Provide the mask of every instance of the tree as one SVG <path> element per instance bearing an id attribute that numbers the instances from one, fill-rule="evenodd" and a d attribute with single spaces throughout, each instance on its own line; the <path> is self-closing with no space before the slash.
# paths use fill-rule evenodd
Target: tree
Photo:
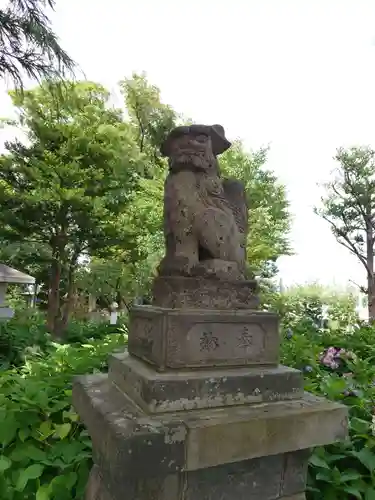
<path id="1" fill-rule="evenodd" d="M 120 82 L 120 88 L 125 100 L 125 102 L 133 132 L 141 151 L 147 156 L 149 163 L 149 168 L 153 166 L 150 171 L 145 171 L 146 177 L 151 177 L 155 172 L 155 167 L 160 167 L 162 170 L 166 168 L 166 161 L 161 157 L 160 150 L 160 145 L 170 130 L 175 127 L 178 119 L 177 113 L 169 106 L 161 102 L 160 91 L 158 87 L 149 84 L 145 74 L 140 75 L 135 72 L 130 79 L 125 79 Z"/>
<path id="2" fill-rule="evenodd" d="M 306 325 L 307 330 L 313 325 L 319 328 L 328 327 L 333 330 L 337 330 L 341 329 L 345 331 L 350 324 L 352 328 L 359 320 L 358 314 L 356 309 L 357 299 L 354 289 L 349 287 L 342 289 L 330 286 L 325 286 L 315 283 L 300 285 L 290 287 L 275 295 L 272 307 L 280 316 L 284 324 L 286 324 L 292 327 L 297 324 Z"/>
<path id="3" fill-rule="evenodd" d="M 134 137 L 144 154 L 145 176 L 140 182 L 134 204 L 129 211 L 129 223 L 138 226 L 137 238 L 138 244 L 147 251 L 134 268 L 134 281 L 138 283 L 138 292 L 146 292 L 164 250 L 162 227 L 163 184 L 167 171 L 167 161 L 160 157 L 159 148 L 163 139 L 170 130 L 178 124 L 190 122 L 161 101 L 160 90 L 156 87 L 149 84 L 145 76 L 134 74 L 132 78 L 123 80 L 120 84 L 123 92 L 131 126 L 134 132 Z M 278 257 L 291 253 L 287 235 L 290 227 L 290 216 L 284 187 L 277 180 L 274 174 L 265 168 L 267 148 L 256 152 L 245 152 L 242 142 L 238 141 L 219 159 L 223 176 L 237 178 L 243 181 L 247 192 L 249 207 L 249 219 L 248 262 L 255 273 L 266 278 L 274 276 L 277 270 L 275 263 Z"/>
<path id="4" fill-rule="evenodd" d="M 49 266 L 51 259 L 51 252 L 49 247 L 42 243 L 31 241 L 9 241 L 2 239 L 0 241 L 0 262 L 4 263 L 17 269 L 24 270 L 29 274 L 35 278 L 34 293 L 39 292 L 38 299 L 43 298 L 42 304 L 45 308 L 46 303 L 49 271 Z"/>
<path id="5" fill-rule="evenodd" d="M 75 65 L 73 61 L 66 52 L 62 49 L 56 36 L 51 28 L 49 20 L 45 13 L 46 7 L 54 8 L 55 0 L 9 0 L 8 6 L 0 10 L 0 78 L 10 77 L 17 88 L 23 88 L 22 77 L 24 71 L 28 77 L 35 79 L 46 78 L 51 79 L 71 73 Z"/>
<path id="6" fill-rule="evenodd" d="M 265 167 L 268 149 L 262 149 L 256 152 L 246 152 L 241 142 L 237 140 L 232 146 L 219 160 L 223 176 L 234 177 L 243 181 L 246 188 L 249 206 L 249 220 L 248 261 L 255 272 L 263 277 L 272 277 L 277 271 L 275 263 L 279 256 L 291 254 L 288 239 L 290 223 L 289 205 L 286 196 L 285 187 L 278 182 L 274 174 Z M 120 83 L 134 134 L 140 148 L 147 157 L 148 173 L 140 185 L 136 211 L 137 217 L 143 217 L 140 226 L 143 230 L 142 242 L 147 244 L 152 251 L 153 258 L 146 261 L 154 266 L 163 252 L 162 224 L 163 181 L 167 172 L 167 163 L 160 155 L 159 150 L 161 142 L 169 131 L 178 124 L 191 122 L 162 102 L 159 88 L 149 84 L 145 75 L 133 74 L 132 79 L 125 79 Z"/>
<path id="7" fill-rule="evenodd" d="M 164 251 L 164 240 L 162 227 L 163 201 L 163 185 L 167 170 L 167 162 L 160 154 L 160 145 L 166 135 L 176 124 L 179 118 L 177 114 L 172 108 L 161 101 L 160 90 L 149 83 L 145 75 L 141 75 L 134 73 L 131 78 L 122 80 L 119 85 L 124 98 L 128 119 L 127 124 L 134 141 L 139 148 L 142 166 L 139 182 L 134 192 L 133 200 L 127 211 L 127 224 L 133 230 L 134 244 L 137 249 L 137 255 L 133 254 L 131 259 L 125 257 L 122 247 L 114 247 L 111 259 L 93 259 L 88 268 L 81 273 L 81 285 L 90 293 L 100 296 L 100 302 L 109 305 L 114 299 L 120 304 L 128 303 L 133 296 L 149 296 L 151 282 Z"/>
<path id="8" fill-rule="evenodd" d="M 127 106 L 128 119 L 124 120 L 118 111 L 108 109 L 106 91 L 93 84 L 65 85 L 64 98 L 57 103 L 52 99 L 45 86 L 25 94 L 25 99 L 12 95 L 20 114 L 18 124 L 25 127 L 30 143 L 26 146 L 15 141 L 8 146 L 8 153 L 0 160 L 5 167 L 0 175 L 0 204 L 8 207 L 0 217 L 0 238 L 6 242 L 7 255 L 5 261 L 34 274 L 43 283 L 48 267 L 50 280 L 58 275 L 59 285 L 49 281 L 46 287 L 50 292 L 48 301 L 51 328 L 61 330 L 66 322 L 71 296 L 77 288 L 98 296 L 101 305 L 108 305 L 114 300 L 125 305 L 136 295 L 149 295 L 149 287 L 164 250 L 164 240 L 162 228 L 163 198 L 163 185 L 167 170 L 167 161 L 159 155 L 160 143 L 170 129 L 182 121 L 172 108 L 161 102 L 159 90 L 148 83 L 144 76 L 133 75 L 132 79 L 124 80 L 122 88 Z M 249 203 L 250 232 L 248 250 L 248 259 L 254 272 L 268 277 L 275 272 L 275 261 L 278 256 L 289 252 L 287 233 L 289 226 L 289 212 L 284 190 L 273 174 L 264 167 L 267 151 L 246 152 L 241 143 L 236 143 L 220 160 L 224 176 L 239 178 L 245 182 Z M 61 214 L 62 206 L 68 207 L 69 236 L 62 253 L 51 240 L 50 229 Z M 106 213 L 102 212 L 102 196 L 115 196 L 114 192 L 126 194 L 127 198 Z M 93 176 L 100 181 L 104 189 L 100 192 L 87 191 Z M 49 210 L 40 227 L 36 214 L 46 212 L 45 207 Z M 86 200 L 85 219 L 82 215 L 82 197 Z M 74 247 L 78 240 L 79 259 L 75 258 Z M 103 226 L 103 239 L 98 237 L 96 230 Z M 90 256 L 89 262 L 82 266 L 82 256 Z M 116 182 L 109 177 L 116 171 Z M 91 213 L 97 205 L 98 212 Z M 111 230 L 115 236 L 109 238 Z"/>
<path id="9" fill-rule="evenodd" d="M 240 180 L 244 183 L 247 195 L 247 200 L 249 208 L 249 232 L 247 250 L 247 259 L 252 270 L 256 274 L 266 278 L 272 277 L 277 271 L 275 263 L 278 257 L 282 255 L 290 255 L 291 251 L 288 239 L 290 224 L 289 204 L 286 196 L 285 187 L 278 182 L 273 172 L 265 168 L 268 150 L 264 149 L 254 152 L 246 152 L 241 142 L 236 140 L 228 151 L 224 153 L 220 160 L 221 169 L 224 177 L 232 177 Z"/>
<path id="10" fill-rule="evenodd" d="M 375 317 L 375 288 L 374 265 L 375 219 L 375 151 L 368 147 L 354 147 L 347 149 L 339 148 L 335 157 L 339 164 L 335 171 L 333 180 L 325 184 L 326 196 L 322 198 L 322 207 L 314 210 L 330 224 L 332 232 L 339 243 L 350 251 L 359 261 L 365 269 L 367 278 L 367 287 L 360 287 L 361 291 L 367 294 L 369 319 L 373 321 Z"/>
<path id="11" fill-rule="evenodd" d="M 130 254 L 134 251 L 134 239 L 131 227 L 127 224 L 126 211 L 132 199 L 140 168 L 139 150 L 131 137 L 131 133 L 119 110 L 108 108 L 109 94 L 104 88 L 91 82 L 73 83 L 65 82 L 59 93 L 51 95 L 49 83 L 27 92 L 22 96 L 15 93 L 11 95 L 19 115 L 17 123 L 26 133 L 27 141 L 16 140 L 6 144 L 7 154 L 0 156 L 0 238 L 8 242 L 25 242 L 43 245 L 49 249 L 48 324 L 56 336 L 61 337 L 67 324 L 75 293 L 75 276 L 80 263 L 85 256 L 110 257 L 113 246 L 118 245 Z M 56 101 L 55 95 L 60 95 L 60 101 Z"/>

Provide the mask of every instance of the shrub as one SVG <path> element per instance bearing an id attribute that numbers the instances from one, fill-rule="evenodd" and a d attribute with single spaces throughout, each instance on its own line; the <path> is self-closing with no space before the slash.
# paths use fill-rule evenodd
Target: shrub
<path id="1" fill-rule="evenodd" d="M 44 351 L 50 340 L 45 324 L 43 315 L 31 309 L 26 309 L 17 312 L 15 316 L 10 321 L 0 322 L 0 369 L 9 367 L 11 365 L 20 365 L 24 360 L 25 349 L 34 347 L 40 350 Z"/>
<path id="2" fill-rule="evenodd" d="M 66 333 L 66 342 L 71 343 L 81 343 L 89 341 L 93 339 L 100 339 L 112 333 L 117 333 L 120 331 L 127 332 L 127 323 L 126 318 L 119 321 L 116 325 L 112 325 L 108 322 L 103 322 L 84 320 L 72 320 L 69 324 Z"/>
<path id="3" fill-rule="evenodd" d="M 356 310 L 356 299 L 352 292 L 332 289 L 328 287 L 324 287 L 319 285 L 311 284 L 311 285 L 291 287 L 281 294 L 275 294 L 272 298 L 270 307 L 279 313 L 282 319 L 283 324 L 288 326 L 295 325 L 303 329 L 314 325 L 319 327 L 324 326 L 332 330 L 344 330 L 358 323 L 359 319 Z"/>
<path id="4" fill-rule="evenodd" d="M 4 326 L 12 341 L 10 352 L 17 352 L 16 361 L 24 365 L 1 372 L 0 380 L 0 500 L 81 500 L 91 464 L 91 444 L 88 436 L 71 407 L 71 382 L 74 375 L 106 370 L 108 354 L 123 346 L 126 341 L 126 324 L 114 327 L 109 325 L 81 321 L 72 322 L 68 330 L 69 345 L 53 344 L 42 326 L 43 318 L 34 316 L 25 319 L 19 316 Z M 349 305 L 332 304 L 325 322 L 319 320 L 321 299 L 315 297 L 313 302 L 303 299 L 302 304 L 293 298 L 295 305 L 284 312 L 282 326 L 283 340 L 281 350 L 283 364 L 301 369 L 305 375 L 305 390 L 345 404 L 349 407 L 350 421 L 350 441 L 316 449 L 311 459 L 308 476 L 308 500 L 375 500 L 375 420 L 374 416 L 375 384 L 375 327 L 360 322 Z"/>
<path id="5" fill-rule="evenodd" d="M 95 340 L 83 345 L 69 345 L 49 344 L 46 353 L 33 353 L 28 355 L 22 368 L 16 368 L 2 372 L 0 378 L 0 500 L 62 500 L 83 499 L 83 493 L 91 463 L 91 443 L 86 431 L 78 421 L 78 417 L 71 407 L 71 384 L 74 375 L 92 373 L 106 368 L 108 354 L 124 346 L 127 337 L 122 334 L 111 334 L 99 340 Z"/>
<path id="6" fill-rule="evenodd" d="M 305 322 L 302 326 L 295 323 L 295 329 L 285 328 L 282 349 L 282 359 L 283 363 L 303 370 L 306 378 L 305 389 L 314 393 L 345 404 L 349 407 L 350 423 L 350 440 L 323 448 L 316 449 L 310 464 L 308 482 L 308 500 L 347 500 L 356 498 L 366 500 L 375 500 L 375 421 L 374 417 L 375 379 L 375 329 L 367 325 L 360 325 L 345 335 L 341 331 L 321 328 L 311 325 L 308 329 Z"/>
<path id="7" fill-rule="evenodd" d="M 0 369 L 8 368 L 11 366 L 20 366 L 24 361 L 26 356 L 32 352 L 45 352 L 52 340 L 47 330 L 45 316 L 44 314 L 34 309 L 26 309 L 17 312 L 12 320 L 5 322 L 0 322 Z M 80 320 L 72 320 L 69 324 L 66 333 L 66 343 L 85 343 L 95 339 L 100 339 L 111 333 L 126 332 L 126 319 L 116 325 L 111 325 L 108 323 Z"/>

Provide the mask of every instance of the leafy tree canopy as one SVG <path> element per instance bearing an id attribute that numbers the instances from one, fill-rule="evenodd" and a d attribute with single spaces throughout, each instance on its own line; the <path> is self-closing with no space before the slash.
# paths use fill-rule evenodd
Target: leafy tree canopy
<path id="1" fill-rule="evenodd" d="M 6 208 L 0 216 L 3 261 L 34 274 L 49 289 L 48 305 L 56 303 L 54 317 L 62 316 L 62 311 L 76 288 L 100 297 L 108 305 L 113 301 L 127 303 L 136 295 L 148 295 L 151 281 L 164 250 L 162 224 L 164 180 L 168 170 L 166 160 L 159 154 L 159 146 L 164 137 L 174 126 L 187 121 L 161 100 L 160 91 L 148 82 L 145 76 L 135 74 L 120 83 L 127 112 L 125 118 L 120 111 L 109 106 L 109 94 L 102 86 L 89 82 L 65 82 L 58 100 L 50 93 L 51 85 L 46 83 L 22 96 L 13 93 L 12 98 L 18 114 L 16 123 L 26 134 L 26 141 L 15 140 L 7 145 L 7 153 L 0 158 L 0 203 Z M 276 257 L 290 252 L 288 237 L 290 218 L 284 188 L 265 166 L 267 151 L 246 152 L 241 142 L 236 142 L 220 159 L 223 176 L 239 178 L 245 183 L 249 206 L 250 231 L 248 245 L 248 263 L 256 274 L 268 277 L 274 275 Z"/>
<path id="2" fill-rule="evenodd" d="M 338 242 L 352 253 L 364 267 L 367 279 L 367 287 L 360 286 L 361 291 L 367 293 L 369 313 L 370 318 L 375 318 L 375 291 L 374 268 L 375 218 L 375 151 L 366 146 L 363 147 L 354 147 L 347 149 L 339 148 L 335 158 L 339 165 L 334 172 L 331 180 L 325 184 L 326 193 L 322 200 L 322 206 L 315 211 L 329 223 L 333 234 Z"/>
<path id="3" fill-rule="evenodd" d="M 289 255 L 291 251 L 288 236 L 290 224 L 289 204 L 286 197 L 285 187 L 279 182 L 273 172 L 265 167 L 268 152 L 267 148 L 252 152 L 247 152 L 240 141 L 236 141 L 232 146 L 220 159 L 221 168 L 224 176 L 237 178 L 243 182 L 246 190 L 249 209 L 249 233 L 247 249 L 248 262 L 254 272 L 268 278 L 276 273 L 275 263 L 277 258 L 282 255 Z"/>
<path id="4" fill-rule="evenodd" d="M 108 107 L 109 94 L 104 88 L 91 82 L 73 83 L 65 82 L 59 102 L 51 93 L 49 84 L 27 92 L 22 96 L 12 92 L 13 101 L 18 111 L 17 125 L 26 133 L 27 141 L 15 140 L 6 144 L 7 153 L 0 158 L 0 203 L 3 208 L 0 215 L 0 238 L 9 242 L 18 241 L 46 245 L 51 251 L 50 294 L 54 294 L 55 299 L 50 298 L 49 302 L 61 303 L 61 292 L 72 295 L 73 275 L 82 254 L 106 256 L 113 245 L 120 245 L 129 252 L 134 251 L 133 238 L 129 236 L 129 227 L 126 222 L 126 209 L 132 198 L 137 181 L 140 164 L 139 150 L 131 137 L 131 132 L 122 117 L 121 111 Z"/>
<path id="5" fill-rule="evenodd" d="M 49 79 L 71 74 L 75 65 L 73 61 L 61 47 L 57 38 L 50 25 L 49 20 L 45 12 L 48 7 L 54 9 L 55 0 L 9 0 L 6 6 L 0 9 L 0 78 L 10 77 L 16 88 L 23 88 L 22 78 L 24 74 L 33 79 L 45 78 Z"/>

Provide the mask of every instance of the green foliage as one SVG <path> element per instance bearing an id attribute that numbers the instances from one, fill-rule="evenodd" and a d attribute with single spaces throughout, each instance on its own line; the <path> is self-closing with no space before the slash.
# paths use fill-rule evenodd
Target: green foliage
<path id="1" fill-rule="evenodd" d="M 69 337 L 74 344 L 58 345 L 51 342 L 39 316 L 28 318 L 18 316 L 7 324 L 8 330 L 20 346 L 19 366 L 0 373 L 0 498 L 6 500 L 25 500 L 35 498 L 57 500 L 74 499 L 81 500 L 91 462 L 91 442 L 71 407 L 71 389 L 72 377 L 77 374 L 91 373 L 106 369 L 106 360 L 109 353 L 122 348 L 126 340 L 126 327 L 121 326 L 111 333 L 106 335 L 114 327 L 86 322 L 74 322 L 69 325 Z M 375 420 L 374 415 L 375 381 L 375 328 L 361 323 L 355 315 L 352 297 L 347 294 L 312 285 L 289 290 L 278 302 L 282 316 L 282 337 L 281 359 L 283 364 L 302 370 L 305 375 L 305 390 L 348 405 L 350 414 L 350 440 L 315 450 L 310 462 L 308 481 L 308 500 L 329 499 L 333 500 L 372 499 L 375 493 Z M 328 304 L 328 308 L 322 316 L 321 304 Z"/>
<path id="2" fill-rule="evenodd" d="M 130 302 L 133 297 L 139 295 L 148 295 L 151 281 L 164 250 L 164 240 L 162 228 L 163 198 L 164 179 L 167 171 L 167 161 L 160 156 L 159 147 L 166 134 L 177 124 L 178 116 L 172 108 L 161 101 L 160 90 L 149 83 L 144 75 L 133 74 L 132 78 L 121 81 L 120 85 L 129 117 L 128 126 L 135 143 L 139 149 L 142 160 L 141 176 L 135 189 L 132 201 L 128 208 L 126 223 L 133 236 L 134 246 L 138 250 L 130 255 L 125 253 L 123 247 L 113 245 L 111 258 L 93 259 L 88 269 L 82 269 L 80 285 L 93 294 L 98 295 L 108 305 L 115 299 L 119 304 Z"/>
<path id="3" fill-rule="evenodd" d="M 339 165 L 335 172 L 334 179 L 325 185 L 326 195 L 322 199 L 322 207 L 316 210 L 330 225 L 332 231 L 337 241 L 354 255 L 364 267 L 366 272 L 367 286 L 360 289 L 368 294 L 369 317 L 375 317 L 375 288 L 374 269 L 375 195 L 375 151 L 368 147 L 354 147 L 346 150 L 341 147 L 337 152 L 336 159 Z"/>
<path id="4" fill-rule="evenodd" d="M 0 322 L 0 369 L 8 367 L 11 365 L 19 365 L 23 363 L 28 352 L 38 351 L 39 352 L 44 352 L 47 346 L 49 339 L 45 324 L 44 317 L 40 314 L 30 310 L 19 311 L 10 321 Z"/>
<path id="5" fill-rule="evenodd" d="M 87 433 L 78 420 L 78 416 L 71 407 L 72 379 L 74 375 L 85 374 L 105 369 L 107 356 L 124 345 L 126 338 L 123 334 L 112 334 L 98 340 L 93 340 L 83 345 L 64 345 L 50 344 L 45 354 L 37 353 L 30 355 L 23 367 L 2 372 L 0 378 L 0 496 L 1 500 L 82 500 L 91 464 L 91 443 Z"/>
<path id="6" fill-rule="evenodd" d="M 273 275 L 276 270 L 274 264 L 278 256 L 290 254 L 288 235 L 290 227 L 290 214 L 288 210 L 289 205 L 286 196 L 285 187 L 278 182 L 274 174 L 265 167 L 267 156 L 267 149 L 262 149 L 256 152 L 246 152 L 241 142 L 237 141 L 220 158 L 220 164 L 224 176 L 236 178 L 242 181 L 245 185 L 249 210 L 249 235 L 247 249 L 248 261 L 254 272 L 267 278 Z"/>
<path id="7" fill-rule="evenodd" d="M 5 303 L 14 310 L 21 309 L 26 309 L 30 301 L 30 296 L 28 290 L 24 285 L 14 284 L 10 284 L 7 286 L 7 290 L 5 298 Z"/>
<path id="8" fill-rule="evenodd" d="M 160 92 L 158 88 L 149 84 L 144 75 L 134 74 L 132 78 L 120 82 L 134 137 L 143 154 L 144 168 L 144 176 L 137 185 L 136 195 L 128 212 L 128 225 L 133 227 L 137 245 L 142 253 L 132 263 L 126 262 L 119 249 L 115 260 L 95 261 L 90 268 L 91 276 L 87 277 L 89 282 L 104 290 L 109 300 L 119 299 L 118 292 L 127 300 L 133 295 L 148 295 L 150 283 L 164 250 L 162 227 L 163 197 L 163 185 L 167 170 L 166 160 L 160 157 L 159 150 L 160 145 L 167 132 L 182 121 L 182 117 L 167 105 L 161 102 Z M 224 176 L 240 178 L 245 184 L 248 196 L 250 231 L 248 249 L 248 261 L 256 272 L 268 277 L 275 273 L 274 263 L 278 256 L 290 253 L 287 237 L 290 224 L 290 217 L 284 187 L 278 183 L 275 175 L 264 167 L 267 151 L 263 150 L 253 153 L 247 153 L 240 142 L 236 142 L 231 149 L 219 159 Z"/>
<path id="9" fill-rule="evenodd" d="M 51 249 L 46 245 L 37 241 L 10 241 L 2 238 L 0 241 L 0 261 L 16 269 L 27 271 L 32 276 L 35 278 L 37 284 L 41 284 L 48 283 L 48 270 L 51 260 Z"/>
<path id="10" fill-rule="evenodd" d="M 356 317 L 353 298 L 350 294 L 322 288 L 316 285 L 297 287 L 284 294 L 278 302 L 283 321 L 282 363 L 302 370 L 305 374 L 305 389 L 313 393 L 347 405 L 349 409 L 350 421 L 350 441 L 316 449 L 311 459 L 308 477 L 308 500 L 328 499 L 333 500 L 372 499 L 375 495 L 375 478 L 373 473 L 375 465 L 375 419 L 374 415 L 375 379 L 375 331 L 373 327 L 363 323 Z M 328 305 L 328 309 L 322 315 L 322 304 Z"/>
<path id="11" fill-rule="evenodd" d="M 45 248 L 38 261 L 48 265 L 50 281 L 47 285 L 51 293 L 48 299 L 50 328 L 57 336 L 65 329 L 69 315 L 75 288 L 75 274 L 81 257 L 85 255 L 108 256 L 113 245 L 121 245 L 123 251 L 131 254 L 134 249 L 132 229 L 127 224 L 126 211 L 134 194 L 140 167 L 140 155 L 129 128 L 124 122 L 120 111 L 109 107 L 109 94 L 104 88 L 91 82 L 71 83 L 65 82 L 59 102 L 50 92 L 50 85 L 46 84 L 22 95 L 12 94 L 13 101 L 19 113 L 18 125 L 24 128 L 28 139 L 28 146 L 16 140 L 6 145 L 7 153 L 0 158 L 0 203 L 2 207 L 0 239 L 9 243 L 16 242 L 30 243 L 32 249 Z"/>
<path id="12" fill-rule="evenodd" d="M 0 78 L 9 77 L 18 88 L 23 88 L 22 79 L 23 71 L 29 78 L 53 78 L 61 76 L 67 73 L 71 73 L 74 67 L 74 62 L 61 47 L 56 36 L 50 27 L 50 23 L 45 11 L 47 6 L 53 8 L 55 4 L 55 0 L 9 0 L 5 8 L 0 9 Z"/>
<path id="13" fill-rule="evenodd" d="M 375 449 L 373 403 L 375 395 L 374 381 L 375 375 L 374 359 L 375 354 L 374 329 L 366 326 L 356 328 L 352 334 L 344 335 L 336 331 L 322 331 L 312 326 L 308 330 L 305 324 L 299 328 L 297 324 L 291 337 L 290 330 L 285 331 L 283 350 L 283 363 L 302 369 L 306 375 L 305 389 L 314 393 L 348 405 L 350 414 L 350 441 L 316 449 L 310 463 L 308 483 L 309 487 L 308 500 L 330 499 L 334 500 L 369 499 L 375 496 L 375 479 L 373 474 L 375 465 Z M 331 368 L 323 364 L 324 358 L 323 353 L 333 346 L 339 346 L 342 350 L 337 358 L 339 362 L 337 367 Z"/>
<path id="14" fill-rule="evenodd" d="M 47 330 L 45 319 L 45 315 L 33 309 L 27 309 L 25 310 L 19 310 L 11 320 L 4 322 L 0 322 L 0 369 L 8 368 L 11 366 L 21 366 L 30 356 L 37 355 L 43 355 L 47 352 L 51 345 L 51 338 Z M 103 338 L 111 333 L 116 332 L 121 327 L 125 333 L 127 328 L 120 322 L 116 325 L 111 325 L 108 323 L 71 320 L 66 331 L 66 341 L 72 344 L 82 344 Z"/>
<path id="15" fill-rule="evenodd" d="M 7 145 L 7 154 L 0 157 L 0 204 L 5 208 L 0 215 L 0 260 L 33 275 L 41 289 L 39 295 L 43 306 L 48 303 L 48 327 L 60 338 L 67 324 L 75 292 L 97 295 L 102 305 L 109 305 L 114 299 L 120 304 L 129 303 L 135 295 L 149 295 L 151 281 L 164 250 L 162 223 L 164 181 L 167 171 L 167 162 L 159 153 L 160 144 L 169 131 L 184 120 L 169 106 L 162 102 L 159 89 L 149 83 L 144 75 L 134 74 L 132 78 L 121 81 L 120 85 L 127 111 L 127 116 L 109 106 L 109 94 L 102 86 L 89 82 L 74 83 L 66 82 L 64 86 L 45 84 L 21 96 L 11 94 L 19 117 L 16 123 L 26 134 L 28 142 L 14 141 Z M 247 154 L 239 142 L 221 158 L 224 175 L 237 177 L 244 181 L 248 193 L 250 226 L 248 259 L 254 271 L 265 278 L 274 275 L 276 257 L 290 252 L 287 237 L 290 219 L 284 190 L 273 174 L 264 167 L 266 150 Z M 60 89 L 51 95 L 51 88 Z"/>
<path id="16" fill-rule="evenodd" d="M 310 328 L 311 325 L 328 328 L 334 330 L 345 332 L 359 321 L 358 315 L 356 311 L 356 298 L 352 290 L 340 290 L 315 284 L 309 284 L 307 285 L 290 287 L 281 293 L 273 295 L 268 306 L 280 314 L 283 324 L 287 327 L 292 327 L 296 326 Z"/>
<path id="17" fill-rule="evenodd" d="M 144 153 L 148 160 L 148 169 L 145 169 L 146 176 L 152 175 L 155 171 L 155 165 L 163 168 L 167 165 L 161 157 L 159 149 L 161 144 L 170 130 L 175 127 L 178 117 L 175 111 L 169 106 L 161 102 L 160 91 L 158 87 L 149 84 L 145 75 L 141 75 L 134 73 L 131 79 L 125 79 L 120 82 L 120 88 L 124 97 L 133 131 L 141 152 Z"/>

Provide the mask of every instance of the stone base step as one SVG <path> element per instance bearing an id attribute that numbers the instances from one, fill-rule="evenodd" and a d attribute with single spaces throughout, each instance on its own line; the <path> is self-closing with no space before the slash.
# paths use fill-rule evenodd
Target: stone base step
<path id="1" fill-rule="evenodd" d="M 130 396 L 147 414 L 232 406 L 275 401 L 297 399 L 303 397 L 303 377 L 300 371 L 282 366 L 270 367 L 221 368 L 206 370 L 191 370 L 159 373 L 150 366 L 125 352 L 111 356 L 109 362 L 109 377 L 117 386 L 120 390 Z"/>
<path id="2" fill-rule="evenodd" d="M 94 452 L 102 460 L 109 463 L 114 470 L 118 468 L 126 475 L 149 475 L 151 469 L 154 474 L 168 475 L 177 472 L 202 469 L 224 464 L 296 451 L 329 444 L 347 438 L 347 407 L 305 393 L 304 397 L 298 400 L 261 403 L 223 408 L 213 408 L 202 410 L 172 412 L 149 416 L 129 398 L 116 388 L 105 374 L 77 378 L 74 385 L 73 394 L 74 405 L 92 437 Z"/>

